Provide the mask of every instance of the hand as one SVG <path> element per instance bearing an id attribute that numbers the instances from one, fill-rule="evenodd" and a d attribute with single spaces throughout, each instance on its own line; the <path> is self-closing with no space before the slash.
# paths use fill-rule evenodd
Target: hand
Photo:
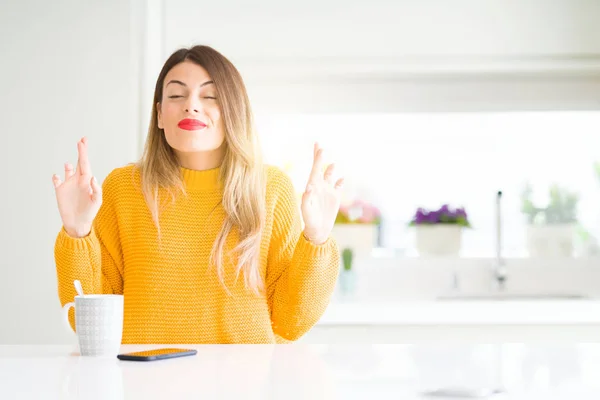
<path id="1" fill-rule="evenodd" d="M 86 236 L 90 233 L 93 221 L 100 207 L 102 201 L 101 190 L 100 186 L 92 174 L 87 151 L 87 139 L 83 138 L 77 143 L 78 155 L 78 162 L 76 172 L 70 163 L 65 164 L 65 179 L 63 183 L 59 176 L 54 174 L 52 178 L 55 189 L 59 212 L 66 232 L 71 236 L 78 238 Z"/>
<path id="2" fill-rule="evenodd" d="M 307 239 L 315 244 L 321 244 L 325 242 L 329 236 L 333 227 L 340 206 L 341 198 L 341 189 L 343 185 L 343 178 L 338 179 L 334 184 L 333 180 L 334 164 L 330 164 L 323 174 L 323 149 L 315 142 L 314 149 L 314 160 L 312 170 L 307 185 L 306 189 L 302 197 L 302 202 L 301 207 L 303 219 L 305 224 L 304 235 Z"/>

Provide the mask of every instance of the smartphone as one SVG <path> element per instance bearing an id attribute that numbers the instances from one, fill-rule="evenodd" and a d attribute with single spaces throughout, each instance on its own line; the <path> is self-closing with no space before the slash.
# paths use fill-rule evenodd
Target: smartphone
<path id="1" fill-rule="evenodd" d="M 117 358 L 121 360 L 134 361 L 152 361 L 173 358 L 196 355 L 198 351 L 193 349 L 169 348 L 162 348 L 160 349 L 148 350 L 136 352 L 121 354 L 117 355 Z"/>

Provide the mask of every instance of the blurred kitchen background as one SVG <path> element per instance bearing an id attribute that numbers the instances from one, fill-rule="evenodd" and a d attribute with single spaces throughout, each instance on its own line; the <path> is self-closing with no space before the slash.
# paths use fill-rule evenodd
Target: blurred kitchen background
<path id="1" fill-rule="evenodd" d="M 318 140 L 346 180 L 343 203 L 334 232 L 343 253 L 339 285 L 328 312 L 305 340 L 397 341 L 412 335 L 463 334 L 459 327 L 491 325 L 495 334 L 508 335 L 518 327 L 558 326 L 570 332 L 591 326 L 590 338 L 600 331 L 600 254 L 600 2 L 593 0 L 453 0 L 328 0 L 295 2 L 222 0 L 218 1 L 162 0 L 54 1 L 3 1 L 0 7 L 1 92 L 4 156 L 0 158 L 4 175 L 1 215 L 2 278 L 0 343 L 52 343 L 73 340 L 62 328 L 53 257 L 54 238 L 61 227 L 50 177 L 67 161 L 76 162 L 76 141 L 85 134 L 90 140 L 92 167 L 101 180 L 113 169 L 139 158 L 147 129 L 155 80 L 166 57 L 178 47 L 208 43 L 235 63 L 246 81 L 267 162 L 280 166 L 291 176 L 300 195 L 312 163 L 312 144 Z"/>

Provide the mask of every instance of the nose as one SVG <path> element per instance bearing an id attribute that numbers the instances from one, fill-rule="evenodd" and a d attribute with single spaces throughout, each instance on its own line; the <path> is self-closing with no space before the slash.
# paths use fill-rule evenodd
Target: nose
<path id="1" fill-rule="evenodd" d="M 193 96 L 189 96 L 191 97 L 185 105 L 185 111 L 188 113 L 199 113 L 200 111 L 201 106 L 200 102 L 196 99 L 193 98 Z"/>

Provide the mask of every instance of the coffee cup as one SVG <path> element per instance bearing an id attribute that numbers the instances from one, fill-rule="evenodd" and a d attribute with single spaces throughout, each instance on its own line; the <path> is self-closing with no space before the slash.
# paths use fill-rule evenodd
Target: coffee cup
<path id="1" fill-rule="evenodd" d="M 63 308 L 64 319 L 70 330 L 72 330 L 69 320 L 69 311 L 71 307 L 75 307 L 75 325 L 81 356 L 116 357 L 119 353 L 122 340 L 124 304 L 124 296 L 108 294 L 86 294 L 75 296 L 74 302 L 66 303 Z"/>

